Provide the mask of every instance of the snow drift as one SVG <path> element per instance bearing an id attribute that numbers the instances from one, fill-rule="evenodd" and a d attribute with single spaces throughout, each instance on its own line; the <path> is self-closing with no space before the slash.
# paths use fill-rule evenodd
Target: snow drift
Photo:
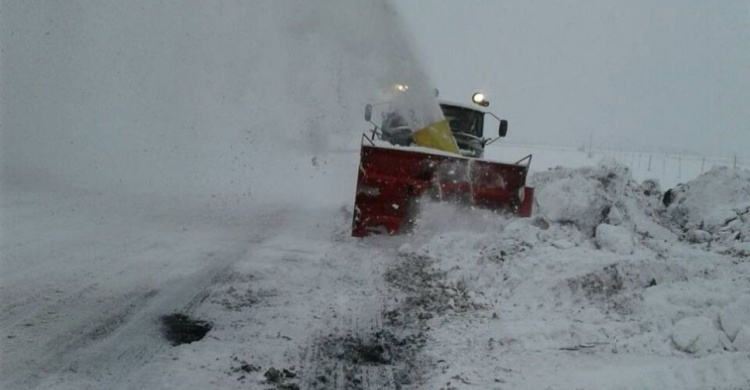
<path id="1" fill-rule="evenodd" d="M 724 253 L 731 253 L 741 257 L 750 257 L 750 171 L 722 167 L 715 168 L 684 185 L 679 186 L 667 192 L 664 199 L 667 206 L 666 215 L 673 227 L 688 241 Z"/>
<path id="2" fill-rule="evenodd" d="M 716 253 L 705 245 L 692 244 L 683 230 L 679 216 L 714 215 L 720 209 L 743 210 L 747 171 L 715 171 L 686 184 L 685 191 L 675 197 L 685 212 L 674 214 L 675 205 L 665 206 L 657 182 L 634 182 L 627 168 L 610 162 L 596 166 L 576 169 L 558 168 L 534 174 L 531 180 L 537 188 L 537 208 L 532 219 L 503 219 L 477 210 L 461 213 L 449 206 L 433 205 L 435 214 L 419 221 L 412 243 L 399 249 L 402 261 L 426 268 L 420 275 L 442 275 L 442 281 L 428 286 L 422 296 L 429 297 L 435 341 L 426 345 L 427 355 L 438 361 L 451 357 L 442 367 L 444 373 L 427 382 L 432 387 L 456 382 L 488 387 L 499 382 L 515 388 L 652 388 L 705 388 L 715 386 L 738 389 L 750 382 L 747 349 L 747 306 L 750 289 L 747 256 L 738 252 Z M 699 200 L 699 189 L 708 186 L 725 192 L 724 203 L 717 204 L 709 197 Z M 451 230 L 439 222 L 444 218 L 457 222 L 459 227 Z M 610 373 L 602 377 L 592 376 L 587 366 Z M 691 374 L 684 377 L 686 364 Z M 708 184 L 715 180 L 724 186 Z"/>

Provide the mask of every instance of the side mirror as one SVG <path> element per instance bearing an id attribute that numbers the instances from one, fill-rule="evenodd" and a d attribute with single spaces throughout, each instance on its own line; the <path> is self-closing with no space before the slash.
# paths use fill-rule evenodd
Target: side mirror
<path id="1" fill-rule="evenodd" d="M 500 121 L 499 130 L 499 137 L 505 137 L 507 134 L 508 128 L 508 124 L 507 120 L 504 120 L 504 119 Z"/>
<path id="2" fill-rule="evenodd" d="M 366 122 L 370 122 L 372 117 L 372 111 L 373 107 L 372 104 L 366 104 L 365 109 L 365 113 L 364 118 Z"/>

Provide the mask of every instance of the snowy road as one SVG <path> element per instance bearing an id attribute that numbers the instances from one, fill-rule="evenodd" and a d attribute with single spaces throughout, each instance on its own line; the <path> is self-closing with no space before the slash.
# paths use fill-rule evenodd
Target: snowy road
<path id="1" fill-rule="evenodd" d="M 350 213 L 340 209 L 310 211 L 286 208 L 272 209 L 262 212 L 227 215 L 137 211 L 126 205 L 112 211 L 96 197 L 83 195 L 50 197 L 42 193 L 10 193 L 3 197 L 4 219 L 19 222 L 4 230 L 0 326 L 2 341 L 2 387 L 7 389 L 190 388 L 209 387 L 242 388 L 262 382 L 281 385 L 293 383 L 308 388 L 346 387 L 356 383 L 367 388 L 395 387 L 394 371 L 399 367 L 392 351 L 378 351 L 372 335 L 384 333 L 383 315 L 390 300 L 382 276 L 389 262 L 395 261 L 395 245 L 400 239 L 365 244 L 349 238 Z M 210 321 L 214 326 L 207 338 L 198 343 L 173 346 L 164 338 L 160 317 L 177 312 Z M 292 376 L 271 381 L 261 375 L 271 367 L 290 370 Z M 392 342 L 402 328 L 389 327 L 387 342 Z M 361 355 L 377 364 L 359 364 Z"/>
<path id="2" fill-rule="evenodd" d="M 32 388 L 47 383 L 56 388 L 56 376 L 73 373 L 95 383 L 103 381 L 120 384 L 135 368 L 146 365 L 170 346 L 161 339 L 158 317 L 173 312 L 191 312 L 206 299 L 208 290 L 214 284 L 229 277 L 231 266 L 246 256 L 284 224 L 283 211 L 251 216 L 240 226 L 230 220 L 212 221 L 198 218 L 192 223 L 182 220 L 97 209 L 96 198 L 76 197 L 47 197 L 41 193 L 9 194 L 3 197 L 4 218 L 15 222 L 4 230 L 1 294 L 3 307 L 0 319 L 3 359 L 2 370 L 3 388 Z"/>

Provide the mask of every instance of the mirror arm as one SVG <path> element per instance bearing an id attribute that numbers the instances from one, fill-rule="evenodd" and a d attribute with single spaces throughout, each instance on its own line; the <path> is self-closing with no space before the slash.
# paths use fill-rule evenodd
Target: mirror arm
<path id="1" fill-rule="evenodd" d="M 495 137 L 497 138 L 493 138 L 484 140 L 483 145 L 484 146 L 490 145 L 502 137 Z M 485 114 L 489 114 L 490 115 L 500 122 L 503 120 L 500 118 L 492 112 L 490 111 L 485 111 Z"/>
<path id="2" fill-rule="evenodd" d="M 484 144 L 484 146 L 490 145 L 502 137 L 497 137 L 492 139 L 487 139 Z"/>
<path id="3" fill-rule="evenodd" d="M 497 119 L 499 123 L 502 119 L 500 118 L 492 112 L 490 111 L 486 111 L 485 113 L 490 115 L 496 119 Z"/>

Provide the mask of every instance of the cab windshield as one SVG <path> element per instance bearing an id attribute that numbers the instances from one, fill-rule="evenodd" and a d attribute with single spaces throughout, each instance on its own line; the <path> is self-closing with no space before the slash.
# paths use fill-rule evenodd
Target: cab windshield
<path id="1" fill-rule="evenodd" d="M 481 112 L 466 108 L 442 104 L 440 105 L 445 118 L 448 122 L 453 133 L 466 134 L 481 138 L 483 135 L 483 116 Z"/>

